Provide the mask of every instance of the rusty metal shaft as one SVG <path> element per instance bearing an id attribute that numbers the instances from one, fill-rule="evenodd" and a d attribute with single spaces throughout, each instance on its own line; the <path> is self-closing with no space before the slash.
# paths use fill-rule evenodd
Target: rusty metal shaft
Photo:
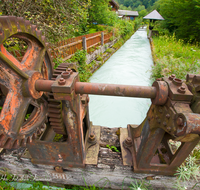
<path id="1" fill-rule="evenodd" d="M 75 92 L 79 94 L 90 94 L 103 95 L 118 96 L 131 97 L 150 98 L 154 99 L 156 96 L 156 87 L 141 86 L 127 85 L 112 84 L 94 83 L 76 82 L 75 87 Z"/>
<path id="2" fill-rule="evenodd" d="M 156 87 L 142 86 L 125 85 L 113 84 L 92 83 L 79 82 L 76 82 L 75 85 L 75 92 L 78 94 L 89 94 L 104 95 L 117 96 L 132 97 L 149 98 L 154 99 L 156 96 Z M 51 85 L 55 82 L 53 81 L 39 79 L 41 80 L 37 80 L 35 86 L 36 90 L 41 91 L 46 91 L 51 92 Z"/>

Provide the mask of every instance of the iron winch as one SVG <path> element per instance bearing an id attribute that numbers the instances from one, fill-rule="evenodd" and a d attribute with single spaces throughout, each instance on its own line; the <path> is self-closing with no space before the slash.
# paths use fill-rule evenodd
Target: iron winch
<path id="1" fill-rule="evenodd" d="M 200 75 L 194 75 L 188 74 L 185 83 L 174 75 L 156 80 L 151 87 L 109 84 L 103 84 L 79 82 L 79 77 L 76 66 L 68 63 L 61 63 L 53 72 L 51 57 L 48 51 L 48 43 L 45 42 L 45 38 L 35 25 L 31 25 L 29 21 L 12 16 L 0 16 L 0 76 L 1 98 L 3 105 L 0 116 L 0 147 L 7 149 L 23 147 L 27 147 L 34 164 L 44 164 L 56 166 L 58 172 L 60 168 L 71 167 L 83 167 L 87 164 L 95 164 L 94 157 L 98 157 L 98 153 L 99 141 L 97 140 L 99 135 L 89 119 L 88 107 L 89 99 L 88 94 L 130 97 L 151 98 L 152 103 L 145 119 L 139 126 L 133 125 L 128 125 L 126 129 L 120 129 L 120 140 L 123 162 L 126 165 L 132 165 L 134 172 L 170 175 L 174 174 L 178 166 L 180 166 L 200 140 Z M 21 61 L 15 58 L 12 54 L 8 52 L 4 46 L 4 42 L 8 39 L 13 37 L 25 41 L 28 47 Z M 182 142 L 180 146 L 174 153 L 169 144 L 170 140 Z M 54 142 L 55 134 L 60 134 L 64 137 L 62 142 Z M 30 116 L 26 119 L 27 112 Z"/>

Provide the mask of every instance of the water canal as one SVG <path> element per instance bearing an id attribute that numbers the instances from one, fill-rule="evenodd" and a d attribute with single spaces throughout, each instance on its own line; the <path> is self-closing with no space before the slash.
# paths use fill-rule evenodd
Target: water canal
<path id="1" fill-rule="evenodd" d="M 118 51 L 113 54 L 110 58 L 100 69 L 96 71 L 90 79 L 90 82 L 99 83 L 122 84 L 133 85 L 150 86 L 150 70 L 153 63 L 152 59 L 150 46 L 149 41 L 147 38 L 147 33 L 145 29 L 139 29 Z M 90 95 L 89 111 L 90 115 L 90 119 L 94 125 L 98 125 L 110 127 L 127 127 L 127 124 L 140 124 L 145 117 L 150 105 L 151 105 L 150 99 L 134 98 L 120 97 L 104 96 L 94 95 Z"/>

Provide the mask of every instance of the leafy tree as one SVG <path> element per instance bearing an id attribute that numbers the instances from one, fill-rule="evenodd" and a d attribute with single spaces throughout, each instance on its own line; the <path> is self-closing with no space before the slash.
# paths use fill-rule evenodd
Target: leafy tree
<path id="1" fill-rule="evenodd" d="M 88 11 L 87 8 L 90 4 L 90 0 L 73 0 L 69 1 L 57 0 L 2 0 L 2 3 L 0 5 L 0 13 L 3 15 L 12 15 L 20 17 L 23 17 L 28 20 L 37 25 L 44 33 L 50 42 L 54 42 L 64 38 L 71 37 L 78 31 L 84 31 L 87 24 Z"/>
<path id="2" fill-rule="evenodd" d="M 200 41 L 200 1 L 198 0 L 159 0 L 160 11 L 161 15 L 165 18 L 164 25 L 164 27 L 168 28 L 170 32 L 175 32 L 175 33 L 177 37 L 185 40 L 196 41 Z"/>
<path id="3" fill-rule="evenodd" d="M 111 10 L 108 5 L 109 4 L 109 0 L 91 0 L 91 4 L 89 8 L 89 22 L 90 24 L 95 23 L 101 24 L 110 25 L 112 26 L 116 21 L 117 17 L 116 13 L 112 11 Z"/>

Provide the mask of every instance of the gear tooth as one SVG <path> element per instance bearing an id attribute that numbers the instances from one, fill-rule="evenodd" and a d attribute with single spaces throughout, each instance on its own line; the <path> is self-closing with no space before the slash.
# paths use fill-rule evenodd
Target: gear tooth
<path id="1" fill-rule="evenodd" d="M 25 20 L 26 31 L 29 33 L 31 33 L 31 22 L 29 20 Z"/>
<path id="2" fill-rule="evenodd" d="M 34 141 L 37 137 L 36 133 L 35 132 L 32 136 L 32 140 Z"/>
<path id="3" fill-rule="evenodd" d="M 0 147 L 3 148 L 4 148 L 4 146 L 8 138 L 4 135 L 2 133 L 0 136 Z"/>
<path id="4" fill-rule="evenodd" d="M 19 148 L 20 144 L 20 140 L 18 139 L 17 138 L 14 142 L 12 147 L 16 149 Z"/>
<path id="5" fill-rule="evenodd" d="M 42 34 L 42 31 L 41 30 L 37 30 L 36 33 L 37 37 L 41 39 L 43 38 L 41 38 Z"/>
<path id="6" fill-rule="evenodd" d="M 48 47 L 49 45 L 48 41 L 46 44 L 45 42 L 45 46 Z"/>
<path id="7" fill-rule="evenodd" d="M 15 33 L 16 33 L 18 29 L 16 24 L 17 22 L 17 17 L 15 16 L 9 16 L 9 20 L 11 28 L 12 28 L 12 32 Z"/>
<path id="8" fill-rule="evenodd" d="M 45 36 L 41 36 L 42 41 L 45 42 L 46 40 Z M 46 43 L 45 44 L 46 46 Z"/>
<path id="9" fill-rule="evenodd" d="M 37 27 L 36 25 L 31 25 L 31 33 L 34 34 L 35 34 Z"/>
<path id="10" fill-rule="evenodd" d="M 11 149 L 13 144 L 14 140 L 10 138 L 7 138 L 6 143 L 5 141 L 4 148 L 7 149 Z"/>
<path id="11" fill-rule="evenodd" d="M 26 139 L 24 139 L 26 138 L 22 139 L 20 144 L 22 147 L 26 147 Z"/>
<path id="12" fill-rule="evenodd" d="M 17 25 L 18 27 L 18 32 L 26 32 L 25 21 L 23 17 L 17 17 L 17 20 L 19 24 Z"/>
<path id="13" fill-rule="evenodd" d="M 10 37 L 10 31 L 11 29 L 8 22 L 8 16 L 1 16 L 0 19 L 1 28 L 0 26 L 1 30 L 0 31 L 1 32 L 0 35 L 0 45 L 9 35 Z"/>
<path id="14" fill-rule="evenodd" d="M 26 144 L 30 143 L 30 137 L 28 137 L 26 141 Z"/>

